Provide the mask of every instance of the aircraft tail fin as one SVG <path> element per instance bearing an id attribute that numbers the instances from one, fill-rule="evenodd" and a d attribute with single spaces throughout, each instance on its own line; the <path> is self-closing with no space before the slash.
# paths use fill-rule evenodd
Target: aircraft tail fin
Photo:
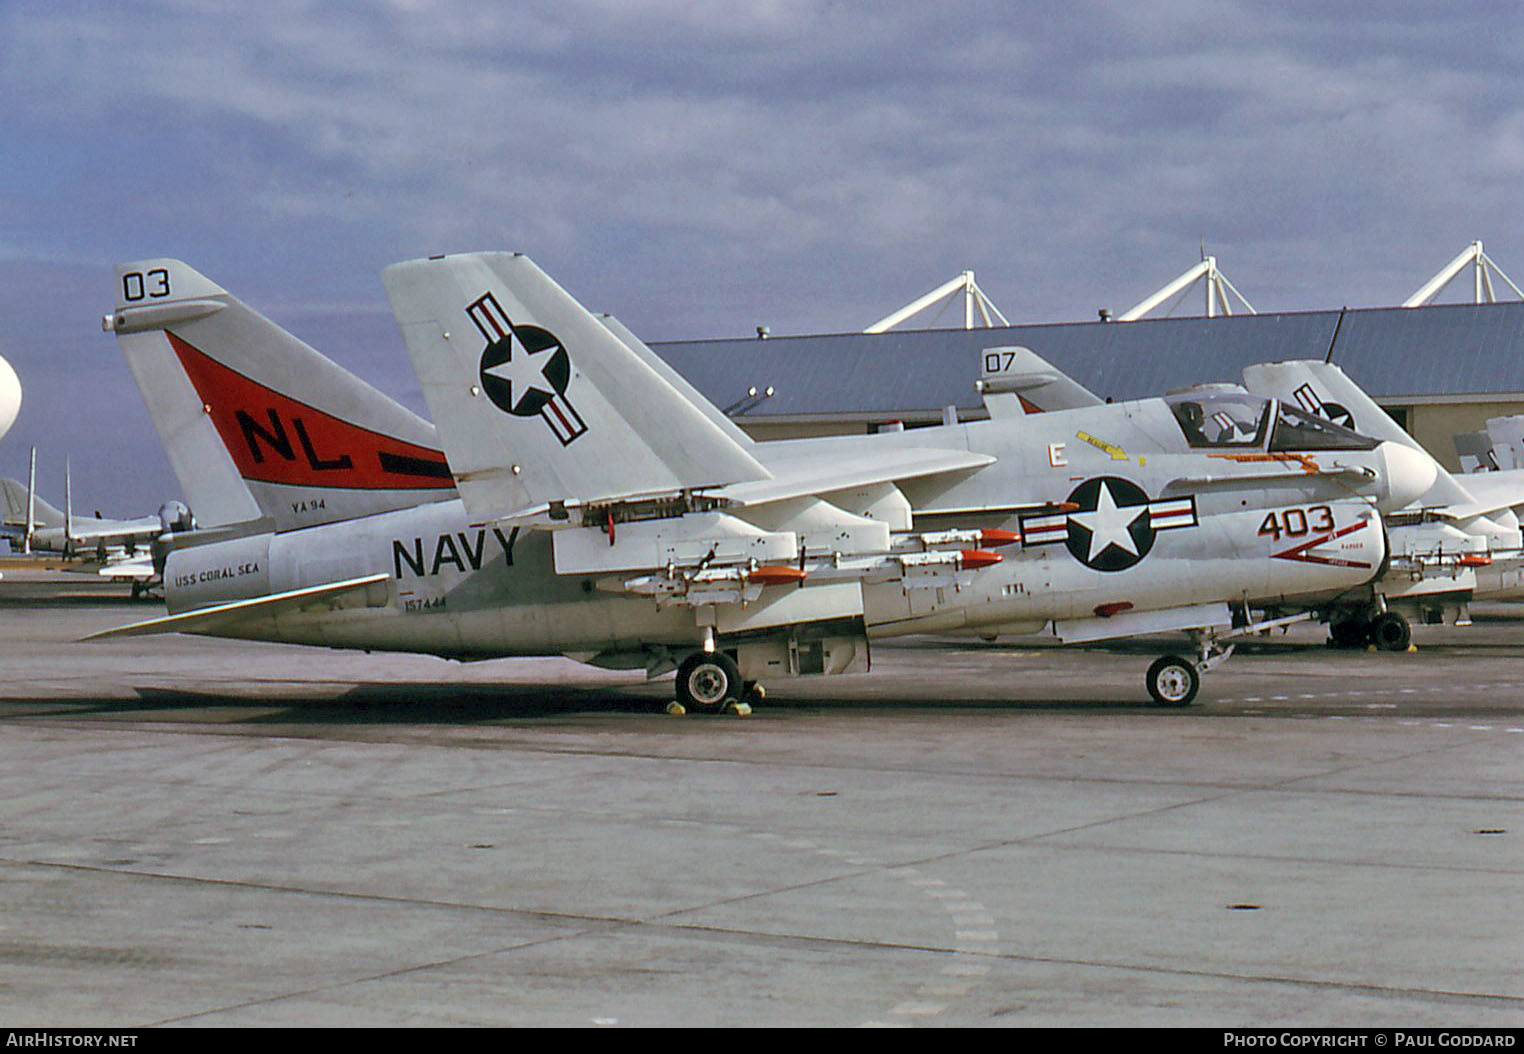
<path id="1" fill-rule="evenodd" d="M 1019 346 L 985 348 L 981 353 L 981 367 L 978 387 L 991 418 L 1017 417 L 1027 414 L 1102 405 L 1103 400 L 1028 348 Z"/>
<path id="2" fill-rule="evenodd" d="M 116 310 L 102 321 L 118 338 L 187 500 L 202 526 L 220 526 L 263 519 L 279 530 L 342 520 L 455 496 L 449 469 L 429 423 L 325 357 L 178 260 L 155 259 L 118 266 Z"/>
<path id="3" fill-rule="evenodd" d="M 1492 453 L 1493 467 L 1500 469 L 1524 469 L 1524 414 L 1486 419 L 1485 432 Z"/>
<path id="4" fill-rule="evenodd" d="M 768 472 L 691 391 L 684 392 L 521 254 L 481 253 L 437 257 L 395 264 L 383 271 L 383 280 L 468 511 L 479 518 L 535 517 L 546 509 L 550 519 L 564 519 L 567 507 L 771 478 Z"/>
<path id="5" fill-rule="evenodd" d="M 30 496 L 33 507 L 31 517 L 33 527 L 56 527 L 64 525 L 65 520 L 63 512 L 29 491 L 27 485 L 17 480 L 0 478 L 0 494 L 4 501 L 4 525 L 26 528 L 28 517 L 28 500 Z"/>
<path id="6" fill-rule="evenodd" d="M 720 409 L 710 402 L 680 374 L 613 315 L 605 314 L 595 317 L 666 381 L 697 407 L 723 432 L 744 448 L 752 448 L 756 442 Z"/>
<path id="7" fill-rule="evenodd" d="M 1321 416 L 1375 439 L 1393 441 L 1432 457 L 1366 393 L 1335 364 L 1314 360 L 1304 360 L 1253 365 L 1243 370 L 1244 385 L 1250 392 L 1274 397 L 1306 412 Z M 1418 503 L 1424 506 L 1469 505 L 1474 500 L 1468 491 L 1435 461 L 1436 481 Z"/>

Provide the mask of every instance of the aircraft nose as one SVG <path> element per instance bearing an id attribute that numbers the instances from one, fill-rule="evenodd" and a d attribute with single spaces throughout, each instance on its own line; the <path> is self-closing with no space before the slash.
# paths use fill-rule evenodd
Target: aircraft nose
<path id="1" fill-rule="evenodd" d="M 1433 486 L 1437 475 L 1435 461 L 1426 454 L 1394 441 L 1385 441 L 1377 448 L 1381 459 L 1383 482 L 1383 499 L 1377 502 L 1383 512 L 1402 508 L 1418 500 Z"/>

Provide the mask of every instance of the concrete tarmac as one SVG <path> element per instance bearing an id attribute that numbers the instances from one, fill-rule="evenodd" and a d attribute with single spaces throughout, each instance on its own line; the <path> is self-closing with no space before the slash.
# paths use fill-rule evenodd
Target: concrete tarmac
<path id="1" fill-rule="evenodd" d="M 471 664 L 173 636 L 79 645 L 76 637 L 156 612 L 92 581 L 8 570 L 0 584 L 0 1021 L 11 1027 L 550 1025 L 1517 1027 L 1524 1024 L 1524 607 L 1479 606 L 1476 627 L 1418 629 L 1412 655 L 1327 651 L 1315 626 L 1247 645 L 1206 679 L 1198 705 L 1178 712 L 1148 707 L 1142 675 L 1166 639 L 1101 649 L 923 639 L 875 647 L 872 675 L 775 683 L 750 718 L 665 715 L 670 686 L 548 659 Z"/>

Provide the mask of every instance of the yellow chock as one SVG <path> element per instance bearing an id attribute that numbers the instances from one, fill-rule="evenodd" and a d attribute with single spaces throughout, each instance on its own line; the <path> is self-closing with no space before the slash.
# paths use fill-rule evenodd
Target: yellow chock
<path id="1" fill-rule="evenodd" d="M 684 716 L 687 712 L 685 707 L 676 700 L 671 700 L 666 707 L 666 713 L 672 716 Z"/>

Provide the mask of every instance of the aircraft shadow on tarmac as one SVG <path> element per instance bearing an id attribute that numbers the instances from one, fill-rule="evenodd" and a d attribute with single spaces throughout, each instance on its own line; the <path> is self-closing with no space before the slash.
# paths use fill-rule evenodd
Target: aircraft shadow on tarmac
<path id="1" fill-rule="evenodd" d="M 667 718 L 670 685 L 634 686 L 562 685 L 362 684 L 337 695 L 284 690 L 272 697 L 157 686 L 135 687 L 137 699 L 62 700 L 58 698 L 12 699 L 0 704 L 0 720 L 100 718 L 219 726 L 464 726 L 622 716 Z M 769 697 L 748 720 L 899 713 L 941 715 L 957 711 L 976 713 L 1160 711 L 1137 698 L 1062 699 L 1057 697 L 1012 699 L 930 691 L 885 691 L 864 677 L 860 696 L 850 691 L 793 697 L 780 693 Z M 686 721 L 735 721 L 734 715 L 692 714 Z"/>
<path id="2" fill-rule="evenodd" d="M 672 694 L 669 682 L 631 687 L 615 686 L 365 684 L 333 697 L 284 694 L 278 699 L 261 699 L 179 689 L 139 688 L 140 703 L 116 703 L 114 710 L 279 708 L 277 712 L 251 717 L 247 723 L 454 724 L 458 725 L 607 715 L 664 716 Z M 1146 699 L 1091 699 L 978 697 L 933 691 L 888 692 L 869 677 L 851 679 L 869 695 L 821 692 L 799 697 L 776 691 L 754 710 L 757 716 L 868 713 L 888 711 L 942 713 L 953 710 L 998 711 L 1088 711 L 1154 709 Z M 692 714 L 689 719 L 728 720 L 732 715 Z"/>
<path id="3" fill-rule="evenodd" d="M 212 692 L 167 688 L 138 688 L 139 703 L 119 704 L 124 708 L 236 710 L 267 707 L 274 711 L 250 717 L 246 723 L 446 724 L 472 724 L 596 714 L 661 713 L 667 695 L 639 694 L 617 686 L 555 685 L 478 685 L 398 683 L 357 685 L 337 696 L 283 692 L 276 698 L 228 695 Z"/>

